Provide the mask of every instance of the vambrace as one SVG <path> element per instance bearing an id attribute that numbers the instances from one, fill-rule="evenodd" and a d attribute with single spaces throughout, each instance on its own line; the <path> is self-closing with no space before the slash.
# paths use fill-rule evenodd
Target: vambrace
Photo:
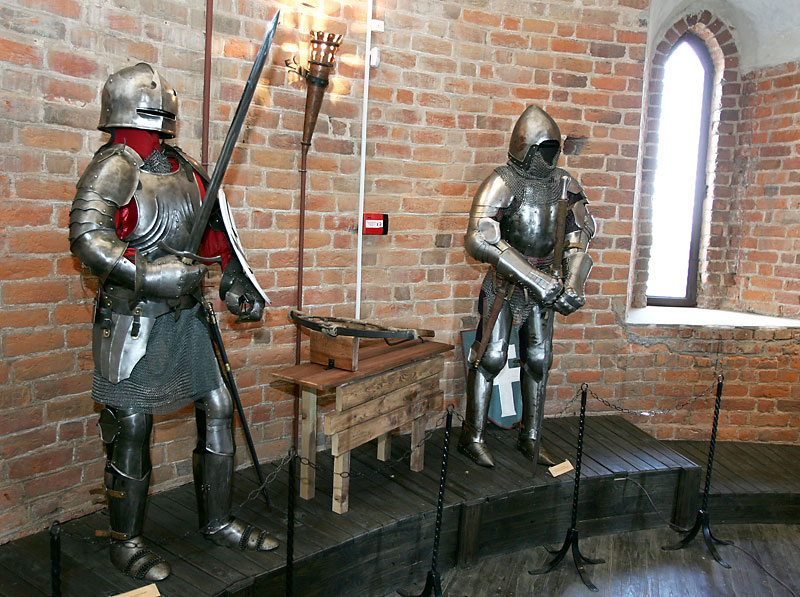
<path id="1" fill-rule="evenodd" d="M 505 246 L 495 265 L 498 275 L 524 284 L 542 304 L 550 304 L 561 294 L 563 287 L 555 277 L 545 273 L 530 265 L 526 259 L 520 253 L 502 241 L 497 246 Z"/>
<path id="2" fill-rule="evenodd" d="M 589 243 L 595 232 L 596 225 L 593 217 L 588 211 L 585 199 L 575 203 L 571 208 L 570 215 L 574 218 L 571 228 L 566 237 L 566 243 L 562 261 L 564 293 L 558 299 L 555 306 L 560 313 L 567 315 L 582 307 L 585 303 L 584 288 L 593 264 L 593 260 L 587 251 Z"/>

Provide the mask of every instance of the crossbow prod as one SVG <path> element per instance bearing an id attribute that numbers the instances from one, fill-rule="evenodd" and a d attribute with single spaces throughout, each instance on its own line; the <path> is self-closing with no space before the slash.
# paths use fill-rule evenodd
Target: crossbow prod
<path id="1" fill-rule="evenodd" d="M 396 328 L 379 325 L 360 320 L 344 318 L 315 316 L 301 311 L 291 310 L 288 318 L 299 325 L 325 334 L 330 337 L 344 336 L 406 340 L 413 340 L 434 337 L 434 330 L 418 329 Z"/>

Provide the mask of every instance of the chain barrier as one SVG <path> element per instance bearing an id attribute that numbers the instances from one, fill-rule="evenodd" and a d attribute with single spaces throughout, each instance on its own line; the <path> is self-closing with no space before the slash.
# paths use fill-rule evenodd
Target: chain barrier
<path id="1" fill-rule="evenodd" d="M 279 474 L 287 465 L 292 458 L 292 454 L 287 454 L 276 467 L 273 471 L 266 476 L 263 483 L 248 493 L 247 498 L 235 507 L 233 511 L 233 514 L 237 513 L 248 503 L 258 498 L 262 491 L 268 488 L 270 484 L 274 482 Z"/>
<path id="2" fill-rule="evenodd" d="M 665 409 L 659 409 L 637 410 L 624 407 L 613 403 L 599 396 L 587 385 L 587 391 L 592 398 L 601 403 L 608 408 L 623 414 L 647 417 L 667 414 L 684 409 L 698 400 L 707 396 L 714 391 L 718 381 L 714 380 L 708 387 L 698 394 L 679 402 L 675 406 Z M 579 397 L 582 391 L 579 388 L 573 397 L 569 400 L 555 417 L 563 417 Z"/>

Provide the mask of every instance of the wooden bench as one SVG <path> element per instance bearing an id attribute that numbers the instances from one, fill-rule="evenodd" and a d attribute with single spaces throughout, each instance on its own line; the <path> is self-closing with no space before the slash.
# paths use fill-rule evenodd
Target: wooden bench
<path id="1" fill-rule="evenodd" d="M 452 350 L 452 345 L 429 341 L 412 341 L 393 346 L 382 342 L 361 348 L 357 371 L 334 369 L 313 363 L 306 363 L 283 369 L 272 374 L 277 378 L 297 384 L 301 389 L 300 424 L 300 496 L 305 499 L 313 499 L 315 492 L 315 479 L 317 419 L 317 399 L 322 393 L 335 393 L 335 410 L 324 417 L 323 432 L 331 437 L 331 450 L 334 462 L 332 510 L 340 514 L 348 512 L 350 451 L 374 439 L 378 439 L 377 459 L 385 461 L 391 456 L 391 432 L 406 424 L 411 423 L 411 471 L 422 471 L 424 460 L 424 437 L 428 411 L 441 408 L 443 394 L 438 387 L 445 359 L 440 354 Z"/>

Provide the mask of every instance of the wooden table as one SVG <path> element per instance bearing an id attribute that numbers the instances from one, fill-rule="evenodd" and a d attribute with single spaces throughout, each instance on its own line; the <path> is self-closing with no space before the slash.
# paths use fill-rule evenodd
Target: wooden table
<path id="1" fill-rule="evenodd" d="M 335 410 L 324 417 L 323 432 L 331 437 L 331 448 L 334 464 L 332 511 L 342 514 L 348 511 L 350 450 L 378 437 L 378 460 L 388 460 L 391 452 L 391 431 L 411 422 L 411 446 L 415 448 L 411 455 L 410 469 L 414 471 L 422 471 L 424 460 L 424 437 L 428 411 L 441 408 L 443 394 L 438 387 L 445 359 L 440 354 L 452 350 L 452 345 L 429 341 L 413 341 L 394 346 L 382 342 L 360 348 L 358 371 L 330 369 L 312 362 L 286 368 L 273 373 L 276 378 L 297 384 L 301 390 L 300 454 L 301 458 L 300 496 L 305 499 L 314 498 L 315 484 L 317 400 L 320 393 L 335 392 Z"/>

